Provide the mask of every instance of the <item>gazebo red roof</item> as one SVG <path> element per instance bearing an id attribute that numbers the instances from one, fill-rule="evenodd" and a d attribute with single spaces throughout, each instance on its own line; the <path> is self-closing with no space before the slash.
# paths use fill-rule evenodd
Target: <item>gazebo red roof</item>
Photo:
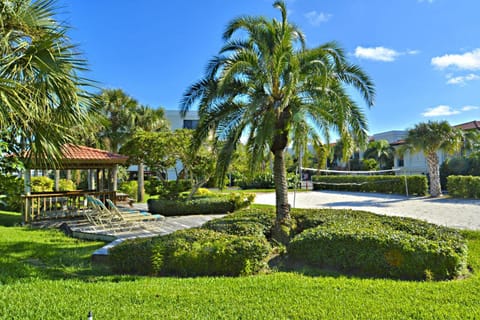
<path id="1" fill-rule="evenodd" d="M 67 144 L 62 147 L 62 157 L 59 161 L 59 165 L 61 169 L 89 169 L 110 168 L 120 164 L 125 164 L 129 157 L 104 150 L 89 147 L 70 144 Z M 40 169 L 41 164 L 35 165 L 35 161 L 29 165 L 31 169 Z"/>

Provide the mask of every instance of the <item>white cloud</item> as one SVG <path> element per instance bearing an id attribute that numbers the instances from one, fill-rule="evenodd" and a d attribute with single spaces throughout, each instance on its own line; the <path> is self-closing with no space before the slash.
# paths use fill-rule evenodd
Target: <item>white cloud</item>
<path id="1" fill-rule="evenodd" d="M 382 46 L 376 47 L 372 47 L 366 48 L 368 47 L 357 46 L 354 54 L 357 58 L 364 59 L 387 62 L 391 62 L 395 60 L 398 56 L 405 55 L 414 55 L 420 52 L 417 50 L 408 50 L 404 52 L 400 52 L 393 49 L 387 48 Z"/>
<path id="2" fill-rule="evenodd" d="M 460 111 L 453 109 L 449 106 L 445 105 L 439 105 L 439 106 L 432 108 L 427 108 L 427 111 L 421 114 L 425 117 L 447 116 L 458 114 L 460 113 Z"/>
<path id="3" fill-rule="evenodd" d="M 464 106 L 460 109 L 464 112 L 475 110 L 480 109 L 480 107 L 476 106 Z"/>
<path id="4" fill-rule="evenodd" d="M 475 49 L 475 50 L 461 54 L 448 54 L 441 56 L 433 57 L 431 60 L 431 64 L 440 69 L 444 69 L 451 66 L 461 69 L 468 70 L 480 70 L 480 48 Z"/>
<path id="5" fill-rule="evenodd" d="M 448 80 L 447 83 L 447 84 L 458 85 L 465 85 L 467 81 L 479 80 L 480 78 L 478 75 L 472 73 L 464 76 L 462 76 L 452 77 L 451 75 L 447 75 Z"/>
<path id="6" fill-rule="evenodd" d="M 387 48 L 383 47 L 374 47 L 368 48 L 357 46 L 354 55 L 358 58 L 373 60 L 380 61 L 389 62 L 394 61 L 399 54 L 398 52 L 392 49 Z"/>
<path id="7" fill-rule="evenodd" d="M 306 12 L 305 16 L 311 25 L 316 26 L 320 25 L 320 24 L 329 21 L 332 16 L 331 14 L 320 12 L 319 13 L 316 11 L 311 11 L 307 13 Z"/>

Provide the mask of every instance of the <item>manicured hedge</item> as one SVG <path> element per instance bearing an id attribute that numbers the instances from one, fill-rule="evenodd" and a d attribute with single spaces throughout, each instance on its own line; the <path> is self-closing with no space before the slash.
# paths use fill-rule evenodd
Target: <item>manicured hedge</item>
<path id="1" fill-rule="evenodd" d="M 460 198 L 465 198 L 480 199 L 480 177 L 474 176 L 449 176 L 447 179 L 447 190 L 449 195 L 453 197 Z"/>
<path id="2" fill-rule="evenodd" d="M 289 259 L 296 261 L 302 261 L 309 265 L 320 267 L 328 267 L 366 275 L 407 279 L 450 279 L 460 275 L 466 268 L 467 251 L 466 242 L 455 230 L 408 218 L 380 216 L 366 212 L 346 210 L 299 210 L 294 212 L 299 234 L 294 237 L 287 248 Z"/>
<path id="3" fill-rule="evenodd" d="M 211 197 L 195 198 L 191 200 L 184 200 L 180 199 L 176 200 L 158 199 L 148 199 L 148 211 L 154 214 L 160 214 L 166 216 L 193 215 L 198 214 L 225 214 L 248 206 L 254 201 L 255 194 L 247 194 L 234 193 L 217 197 Z"/>
<path id="4" fill-rule="evenodd" d="M 252 209 L 244 209 L 228 215 L 222 218 L 211 220 L 204 224 L 202 227 L 208 229 L 229 234 L 243 236 L 257 236 L 270 238 L 271 234 L 271 230 L 275 219 L 275 211 L 273 207 L 272 208 Z"/>
<path id="5" fill-rule="evenodd" d="M 363 176 L 322 175 L 312 177 L 313 185 L 313 190 L 329 190 L 344 191 L 367 192 L 372 192 L 396 194 L 406 194 L 405 183 L 405 176 L 394 176 L 390 175 L 376 176 Z M 427 194 L 428 190 L 428 185 L 426 176 L 420 175 L 414 175 L 410 176 L 407 176 L 408 194 L 422 196 Z"/>
<path id="6" fill-rule="evenodd" d="M 109 253 L 109 263 L 113 272 L 125 274 L 188 276 L 233 276 L 253 274 L 265 266 L 265 259 L 270 253 L 270 245 L 264 237 L 256 237 L 236 236 L 203 229 L 189 229 L 179 231 L 162 237 L 128 240 L 111 249 Z"/>

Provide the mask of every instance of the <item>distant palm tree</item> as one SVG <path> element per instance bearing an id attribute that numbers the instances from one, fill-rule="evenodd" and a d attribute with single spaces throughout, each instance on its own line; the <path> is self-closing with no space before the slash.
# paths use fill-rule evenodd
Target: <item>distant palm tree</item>
<path id="1" fill-rule="evenodd" d="M 105 119 L 103 128 L 98 134 L 106 148 L 113 152 L 117 153 L 122 145 L 133 133 L 135 125 L 136 113 L 138 109 L 138 102 L 123 91 L 119 89 L 104 89 L 103 91 L 95 96 L 95 106 Z"/>
<path id="2" fill-rule="evenodd" d="M 147 132 L 155 132 L 169 130 L 168 120 L 165 117 L 165 113 L 163 108 L 153 109 L 145 105 L 141 105 L 136 108 L 134 115 L 134 124 L 135 130 L 141 129 Z M 138 163 L 138 175 L 137 173 L 138 188 L 137 201 L 142 203 L 145 199 L 145 195 L 144 170 L 144 164 L 141 160 Z"/>
<path id="3" fill-rule="evenodd" d="M 69 27 L 55 19 L 55 1 L 47 0 L 0 1 L 0 131 L 2 135 L 6 134 L 21 144 L 21 149 L 31 150 L 29 154 L 45 165 L 56 165 L 63 144 L 74 141 L 72 128 L 86 119 L 89 107 L 89 97 L 83 87 L 90 82 L 78 75 L 86 69 L 86 62 L 79 55 L 76 46 L 72 45 L 67 35 Z"/>
<path id="4" fill-rule="evenodd" d="M 369 142 L 369 143 L 364 153 L 364 159 L 375 159 L 378 163 L 381 169 L 390 169 L 393 165 L 394 152 L 394 148 L 391 146 L 387 140 L 377 140 Z"/>
<path id="5" fill-rule="evenodd" d="M 417 124 L 414 128 L 409 130 L 403 146 L 401 152 L 409 151 L 414 152 L 423 152 L 426 158 L 429 176 L 430 190 L 431 197 L 437 197 L 442 195 L 439 170 L 440 168 L 439 158 L 437 152 L 440 150 L 451 154 L 458 150 L 462 147 L 464 139 L 464 134 L 462 130 L 451 127 L 447 121 L 435 122 L 437 121 L 428 121 L 430 122 Z"/>
<path id="6" fill-rule="evenodd" d="M 205 77 L 188 88 L 181 103 L 183 115 L 198 102 L 200 119 L 195 135 L 196 146 L 213 134 L 214 139 L 222 142 L 217 168 L 217 175 L 220 180 L 224 177 L 236 147 L 243 135 L 247 137 L 247 147 L 252 157 L 252 167 L 259 163 L 268 149 L 274 156 L 274 177 L 276 193 L 276 222 L 273 237 L 286 243 L 291 225 L 285 163 L 285 151 L 291 142 L 304 144 L 307 136 L 329 136 L 330 131 L 335 130 L 347 143 L 356 140 L 365 141 L 367 125 L 363 112 L 350 98 L 345 89 L 346 84 L 359 90 L 368 105 L 373 105 L 374 87 L 368 76 L 357 66 L 348 63 L 342 49 L 334 42 L 311 49 L 306 49 L 303 32 L 287 20 L 287 10 L 284 1 L 274 1 L 274 7 L 280 9 L 282 20 L 246 16 L 235 19 L 229 23 L 224 33 L 225 44 L 219 55 L 210 60 Z M 238 33 L 246 37 L 238 39 L 233 36 Z"/>

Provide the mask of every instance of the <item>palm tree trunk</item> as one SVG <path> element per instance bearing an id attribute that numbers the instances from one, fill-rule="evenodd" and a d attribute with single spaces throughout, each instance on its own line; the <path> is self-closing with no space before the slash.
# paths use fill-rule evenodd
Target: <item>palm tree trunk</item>
<path id="1" fill-rule="evenodd" d="M 440 180 L 439 165 L 439 161 L 438 156 L 436 152 L 432 152 L 426 155 L 427 163 L 429 174 L 430 191 L 430 195 L 433 197 L 437 197 L 442 195 Z"/>
<path id="2" fill-rule="evenodd" d="M 292 227 L 292 223 L 290 213 L 290 205 L 288 202 L 288 187 L 285 164 L 284 149 L 274 151 L 274 176 L 276 199 L 276 219 L 272 234 L 273 238 L 281 243 L 286 244 L 290 241 L 290 232 Z"/>
<path id="3" fill-rule="evenodd" d="M 144 194 L 144 165 L 143 163 L 139 163 L 138 166 L 138 178 L 137 176 L 138 185 L 137 202 L 141 202 L 140 203 L 144 202 L 145 195 Z"/>

